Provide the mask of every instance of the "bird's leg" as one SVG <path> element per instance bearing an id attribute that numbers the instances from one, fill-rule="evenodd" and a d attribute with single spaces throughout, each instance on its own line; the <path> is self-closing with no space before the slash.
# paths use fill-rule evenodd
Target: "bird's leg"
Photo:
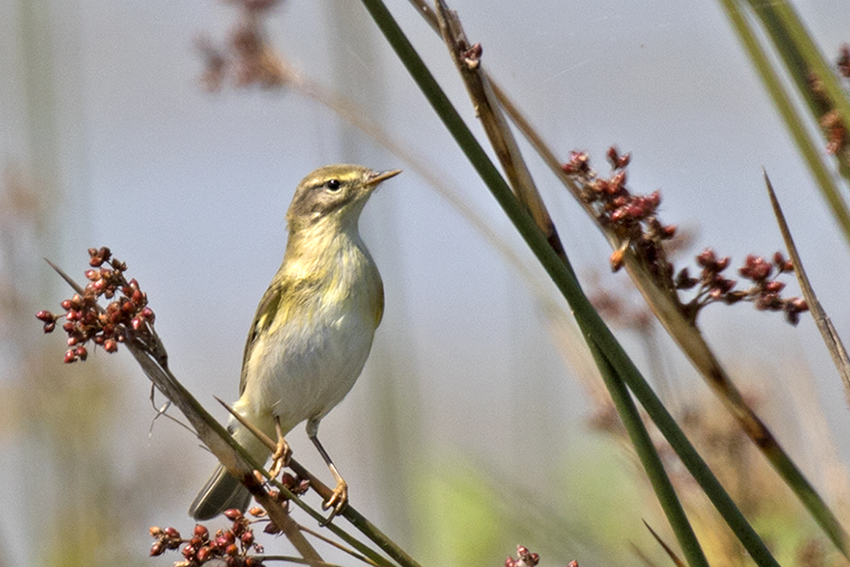
<path id="1" fill-rule="evenodd" d="M 318 430 L 318 421 L 309 420 L 307 426 L 307 430 L 308 436 L 315 446 L 325 461 L 336 482 L 336 486 L 333 490 L 331 495 L 322 505 L 323 509 L 332 509 L 330 514 L 323 524 L 328 525 L 336 515 L 341 512 L 348 503 L 348 486 L 346 482 L 339 473 L 327 452 L 322 445 L 317 436 Z"/>
<path id="2" fill-rule="evenodd" d="M 276 447 L 272 455 L 272 465 L 270 471 L 271 478 L 274 479 L 280 472 L 283 467 L 288 466 L 292 453 L 291 449 L 285 439 L 280 422 L 279 417 L 275 415 L 274 419 L 277 438 Z"/>

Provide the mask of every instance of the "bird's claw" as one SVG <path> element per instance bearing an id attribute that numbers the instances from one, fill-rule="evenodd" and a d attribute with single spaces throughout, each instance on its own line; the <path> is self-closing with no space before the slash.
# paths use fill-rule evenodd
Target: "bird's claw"
<path id="1" fill-rule="evenodd" d="M 292 451 L 290 447 L 283 437 L 279 437 L 274 453 L 272 455 L 272 465 L 269 472 L 272 479 L 277 477 L 280 472 L 284 467 L 288 466 L 292 455 Z"/>
<path id="2" fill-rule="evenodd" d="M 335 516 L 342 512 L 342 511 L 348 504 L 348 487 L 346 482 L 340 478 L 337 483 L 336 487 L 329 498 L 321 505 L 324 510 L 331 509 L 330 516 L 321 523 L 322 526 L 326 526 L 330 524 Z"/>

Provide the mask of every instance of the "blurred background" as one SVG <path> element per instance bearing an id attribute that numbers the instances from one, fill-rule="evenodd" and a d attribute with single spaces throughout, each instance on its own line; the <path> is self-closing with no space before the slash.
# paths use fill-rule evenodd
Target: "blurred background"
<path id="1" fill-rule="evenodd" d="M 642 471 L 610 421 L 606 400 L 559 297 L 358 1 L 288 0 L 263 19 L 264 31 L 299 80 L 268 88 L 225 81 L 216 90 L 203 80 L 207 61 L 198 46 L 225 46 L 241 20 L 239 3 L 200 1 L 3 0 L 0 4 L 0 463 L 0 565 L 167 565 L 178 557 L 148 559 L 149 525 L 192 528 L 185 509 L 215 463 L 189 431 L 154 414 L 148 381 L 127 353 L 93 353 L 85 364 L 64 365 L 61 333 L 43 336 L 35 311 L 58 308 L 70 291 L 41 258 L 49 258 L 81 281 L 89 247 L 109 246 L 148 294 L 174 373 L 212 413 L 227 419 L 212 397 L 236 400 L 244 339 L 257 303 L 281 260 L 286 240 L 285 212 L 297 182 L 317 166 L 340 161 L 407 170 L 370 199 L 360 229 L 383 274 L 387 305 L 368 365 L 353 392 L 322 424 L 322 439 L 351 487 L 351 503 L 425 564 L 498 565 L 521 543 L 543 555 L 543 564 L 638 565 L 644 556 L 666 561 L 641 519 L 672 541 Z M 565 161 L 573 149 L 587 151 L 601 172 L 610 144 L 633 154 L 628 183 L 636 193 L 662 192 L 661 219 L 692 235 L 682 266 L 707 245 L 739 266 L 748 253 L 768 255 L 783 247 L 762 182 L 762 166 L 771 176 L 815 289 L 840 333 L 850 337 L 850 254 L 717 2 L 454 1 L 470 40 L 483 44 L 483 62 Z M 707 339 L 811 481 L 833 502 L 840 498 L 850 450 L 846 434 L 850 421 L 842 387 L 810 316 L 794 327 L 749 305 L 715 306 L 699 316 Z M 739 436 L 698 376 L 657 325 L 616 331 L 649 378 L 696 427 L 698 448 L 721 447 L 716 461 L 741 495 L 777 481 L 759 456 L 729 458 Z M 537 158 L 529 157 L 538 184 L 585 287 L 614 294 L 627 310 L 645 311 L 624 274 L 610 275 L 607 242 Z M 446 48 L 408 3 L 395 0 L 388 6 L 475 132 L 480 130 Z M 781 485 L 768 505 L 749 509 L 788 558 L 811 550 L 822 537 Z M 794 2 L 829 61 L 848 38 L 850 13 L 840 0 Z M 440 190 L 325 103 L 317 92 L 341 94 L 443 182 Z M 297 458 L 321 476 L 327 471 L 300 427 L 288 436 Z M 452 200 L 468 207 L 491 232 L 486 235 Z M 289 553 L 283 539 L 267 542 L 267 551 Z M 329 550 L 328 560 L 353 563 Z M 706 527 L 706 539 L 723 539 Z"/>

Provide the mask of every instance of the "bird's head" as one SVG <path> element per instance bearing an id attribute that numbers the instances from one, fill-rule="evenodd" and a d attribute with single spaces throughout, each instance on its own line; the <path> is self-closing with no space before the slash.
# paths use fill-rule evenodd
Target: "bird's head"
<path id="1" fill-rule="evenodd" d="M 341 228 L 356 226 L 360 213 L 369 197 L 381 182 L 402 172 L 399 170 L 377 172 L 362 166 L 346 164 L 337 164 L 320 168 L 307 175 L 298 185 L 287 215 L 287 220 L 291 233 L 312 227 L 321 222 L 329 222 Z"/>

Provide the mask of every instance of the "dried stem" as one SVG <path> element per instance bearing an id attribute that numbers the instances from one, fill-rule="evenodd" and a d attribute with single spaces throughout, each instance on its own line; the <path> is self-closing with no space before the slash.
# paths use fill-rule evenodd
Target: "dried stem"
<path id="1" fill-rule="evenodd" d="M 457 14 L 449 9 L 443 0 L 438 0 L 436 5 L 440 30 L 444 40 L 466 86 L 477 115 L 505 172 L 507 179 L 520 203 L 527 208 L 557 254 L 564 257 L 564 250 L 556 229 L 541 197 L 500 106 L 490 85 L 489 79 L 483 71 L 480 58 L 482 53 L 481 44 L 470 45 Z"/>
<path id="2" fill-rule="evenodd" d="M 817 298 L 810 281 L 806 273 L 786 220 L 769 178 L 765 170 L 764 175 L 767 190 L 771 201 L 772 207 L 794 268 L 800 287 L 819 330 L 828 349 L 844 385 L 848 404 L 850 404 L 850 358 L 834 326 Z"/>

